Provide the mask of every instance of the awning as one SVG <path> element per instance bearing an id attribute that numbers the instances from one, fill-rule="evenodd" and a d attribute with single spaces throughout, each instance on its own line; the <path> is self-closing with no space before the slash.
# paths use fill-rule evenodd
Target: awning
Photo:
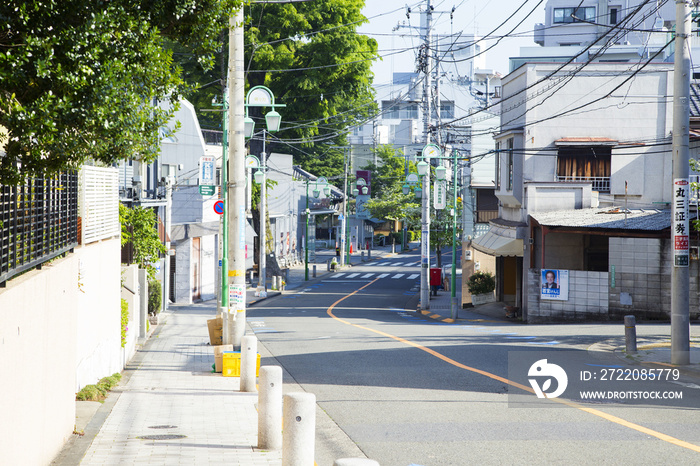
<path id="1" fill-rule="evenodd" d="M 472 242 L 472 246 L 479 251 L 494 256 L 523 256 L 523 239 L 516 239 L 500 235 L 492 229 L 483 235 L 477 238 Z"/>

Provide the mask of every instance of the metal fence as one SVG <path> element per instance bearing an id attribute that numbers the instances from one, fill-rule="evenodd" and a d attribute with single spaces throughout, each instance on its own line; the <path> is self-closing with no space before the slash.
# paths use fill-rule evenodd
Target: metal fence
<path id="1" fill-rule="evenodd" d="M 20 273 L 32 268 L 40 268 L 43 263 L 65 252 L 72 250 L 78 243 L 78 174 L 74 172 L 60 174 L 50 178 L 30 178 L 23 184 L 15 186 L 0 186 L 0 287 L 4 287 L 7 280 Z"/>
<path id="2" fill-rule="evenodd" d="M 556 181 L 563 182 L 591 183 L 593 191 L 597 191 L 603 193 L 610 193 L 610 177 L 600 177 L 578 176 L 573 176 L 558 176 Z"/>

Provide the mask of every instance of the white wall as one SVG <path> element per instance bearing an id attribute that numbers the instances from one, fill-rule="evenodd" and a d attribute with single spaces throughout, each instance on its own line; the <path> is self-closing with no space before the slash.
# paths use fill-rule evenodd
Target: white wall
<path id="1" fill-rule="evenodd" d="M 79 291 L 77 295 L 78 309 L 77 319 L 76 364 L 76 392 L 86 385 L 96 383 L 100 378 L 120 371 L 123 367 L 120 347 L 121 343 L 120 328 L 120 239 L 114 238 L 75 249 L 79 270 Z M 135 319 L 129 330 L 137 331 L 138 318 Z"/>
<path id="2" fill-rule="evenodd" d="M 34 270 L 7 282 L 7 287 L 0 290 L 0 366 L 2 373 L 0 380 L 0 453 L 3 465 L 31 465 L 48 464 L 71 435 L 75 422 L 76 342 L 79 294 L 78 279 L 78 256 L 70 253 L 67 258 L 55 260 L 38 271 Z"/>

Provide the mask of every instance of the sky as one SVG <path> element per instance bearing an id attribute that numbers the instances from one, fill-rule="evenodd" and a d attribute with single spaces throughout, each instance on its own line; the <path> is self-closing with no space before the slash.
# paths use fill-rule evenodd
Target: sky
<path id="1" fill-rule="evenodd" d="M 519 55 L 521 46 L 536 46 L 532 40 L 532 33 L 535 23 L 544 23 L 544 9 L 546 1 L 532 0 L 430 0 L 434 7 L 433 20 L 433 33 L 440 34 L 474 33 L 483 37 L 499 26 L 493 34 L 495 38 L 482 42 L 482 49 L 492 46 L 498 37 L 515 34 L 521 37 L 504 38 L 486 54 L 486 67 L 505 75 L 508 71 L 508 57 Z M 375 85 L 390 83 L 392 70 L 399 72 L 415 72 L 416 54 L 421 41 L 418 29 L 421 23 L 421 12 L 426 6 L 426 0 L 366 0 L 366 5 L 362 11 L 369 23 L 361 26 L 358 31 L 375 39 L 379 45 L 379 55 L 385 57 L 383 61 L 376 61 L 372 68 L 375 75 Z M 411 8 L 410 20 L 406 15 L 406 4 Z M 450 19 L 450 11 L 455 7 L 453 19 Z M 506 19 L 520 8 L 510 20 Z M 525 20 L 520 26 L 516 26 L 521 20 Z"/>

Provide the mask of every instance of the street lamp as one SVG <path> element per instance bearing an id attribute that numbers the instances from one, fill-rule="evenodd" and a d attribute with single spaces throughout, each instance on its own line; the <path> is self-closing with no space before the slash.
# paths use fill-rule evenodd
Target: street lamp
<path id="1" fill-rule="evenodd" d="M 309 221 L 310 217 L 309 200 L 309 184 L 310 178 L 306 177 L 306 195 L 305 199 L 306 203 L 305 214 L 306 215 L 305 230 L 305 281 L 309 281 L 309 269 L 308 265 L 309 261 L 308 257 L 309 249 Z M 313 191 L 314 198 L 320 198 L 321 189 L 326 197 L 330 196 L 331 189 L 326 178 L 324 177 L 319 177 L 316 181 L 316 185 Z"/>
<path id="2" fill-rule="evenodd" d="M 265 115 L 266 127 L 262 131 L 262 152 L 254 178 L 255 182 L 261 185 L 260 195 L 259 258 L 259 269 L 258 284 L 256 295 L 260 296 L 266 293 L 266 197 L 266 154 L 265 149 L 267 132 L 273 133 L 279 130 L 281 123 L 281 116 L 274 108 L 279 107 L 284 107 L 284 104 L 275 104 L 274 95 L 270 89 L 264 86 L 256 86 L 250 89 L 246 97 L 246 116 L 244 120 L 244 129 L 246 138 L 252 138 L 254 134 L 255 122 L 248 115 L 248 107 L 269 107 L 273 108 Z"/>
<path id="3" fill-rule="evenodd" d="M 430 294 L 429 281 L 430 259 L 430 173 L 430 163 L 431 158 L 437 158 L 441 156 L 441 149 L 436 144 L 426 144 L 422 150 L 421 155 L 422 160 L 417 165 L 418 172 L 423 181 L 422 196 L 421 221 L 421 257 L 420 290 L 420 303 L 422 311 L 430 308 Z"/>

